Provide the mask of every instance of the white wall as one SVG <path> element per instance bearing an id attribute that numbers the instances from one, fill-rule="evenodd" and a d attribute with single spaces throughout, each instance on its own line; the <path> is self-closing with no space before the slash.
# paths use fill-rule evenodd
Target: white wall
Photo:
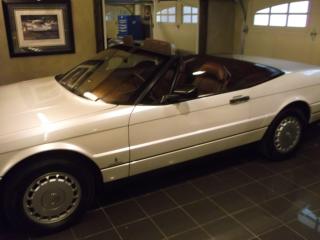
<path id="1" fill-rule="evenodd" d="M 154 38 L 172 43 L 179 49 L 190 52 L 194 53 L 198 51 L 198 32 L 199 24 L 182 24 L 182 7 L 185 5 L 196 7 L 199 7 L 199 0 L 181 0 L 177 1 L 171 1 L 173 2 L 167 1 L 162 2 L 154 1 Z M 163 9 L 168 8 L 176 5 L 177 11 L 177 21 L 175 24 L 169 23 L 156 23 L 156 12 Z"/>
<path id="2" fill-rule="evenodd" d="M 320 0 L 311 0 L 311 10 L 308 22 L 308 26 L 305 28 L 293 28 L 271 27 L 263 27 L 253 26 L 253 22 L 254 14 L 259 10 L 270 6 L 288 2 L 290 0 L 248 0 L 248 20 L 249 32 L 246 36 L 245 43 L 245 54 L 250 55 L 254 55 L 278 58 L 291 60 L 315 64 L 320 64 L 320 35 L 313 41 L 310 34 L 314 29 L 320 34 Z M 235 52 L 239 53 L 239 39 L 235 39 L 234 46 Z M 234 32 L 239 31 L 239 25 Z M 239 21 L 239 17 L 236 17 L 236 21 Z"/>
<path id="3" fill-rule="evenodd" d="M 233 51 L 234 36 L 235 14 L 235 8 L 236 6 L 234 2 L 230 0 L 220 1 L 222 0 L 209 0 L 208 22 L 207 43 L 207 53 L 211 54 L 232 53 Z"/>

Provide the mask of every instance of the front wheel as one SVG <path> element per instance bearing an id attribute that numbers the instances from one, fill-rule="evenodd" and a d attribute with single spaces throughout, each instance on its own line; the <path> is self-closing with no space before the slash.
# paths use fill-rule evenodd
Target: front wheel
<path id="1" fill-rule="evenodd" d="M 26 165 L 22 168 L 18 169 L 6 179 L 3 194 L 3 210 L 7 218 L 11 224 L 28 231 L 43 232 L 50 232 L 60 230 L 66 227 L 80 216 L 90 204 L 94 195 L 94 178 L 87 168 L 73 162 L 62 159 L 53 159 L 47 160 L 39 159 L 39 163 L 34 162 L 30 165 Z"/>
<path id="2" fill-rule="evenodd" d="M 297 149 L 301 140 L 305 126 L 307 125 L 307 120 L 303 113 L 298 109 L 286 109 L 277 116 L 271 124 L 261 142 L 261 146 L 262 152 L 266 157 L 272 160 L 281 160 L 287 158 L 293 154 Z"/>

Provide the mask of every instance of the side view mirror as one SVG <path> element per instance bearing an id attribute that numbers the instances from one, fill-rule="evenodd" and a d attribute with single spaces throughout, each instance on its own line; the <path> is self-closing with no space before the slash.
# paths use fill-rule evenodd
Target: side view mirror
<path id="1" fill-rule="evenodd" d="M 187 100 L 191 100 L 192 99 L 197 98 L 198 94 L 197 88 L 193 86 L 185 86 L 175 90 L 172 94 L 164 95 L 162 98 L 161 103 L 175 103 Z"/>

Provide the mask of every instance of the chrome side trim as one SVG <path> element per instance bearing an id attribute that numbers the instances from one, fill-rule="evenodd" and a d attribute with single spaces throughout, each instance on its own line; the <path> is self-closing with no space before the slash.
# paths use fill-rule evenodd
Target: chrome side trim
<path id="1" fill-rule="evenodd" d="M 103 178 L 103 182 L 110 182 L 124 178 L 128 177 L 129 175 L 129 163 L 125 163 L 127 164 L 122 164 L 122 165 L 109 168 L 103 169 L 101 171 Z"/>
<path id="2" fill-rule="evenodd" d="M 211 154 L 243 145 L 255 142 L 262 138 L 267 128 L 266 127 L 253 131 L 244 133 L 230 137 L 191 147 L 172 152 L 159 155 L 147 158 L 142 160 L 136 161 L 130 163 L 130 176 L 172 165 L 190 160 L 203 156 Z"/>
<path id="3" fill-rule="evenodd" d="M 315 102 L 317 103 L 312 103 L 310 107 L 311 107 L 311 110 L 313 114 L 320 112 L 320 102 Z"/>
<path id="4" fill-rule="evenodd" d="M 241 125 L 246 124 L 256 125 L 260 122 L 262 118 L 260 117 L 254 117 L 256 118 L 251 118 L 239 121 L 226 124 L 222 126 L 217 126 L 204 129 L 196 130 L 195 131 L 182 134 L 171 137 L 163 138 L 165 139 L 156 140 L 151 142 L 130 146 L 130 150 L 135 150 L 141 148 L 146 147 L 165 142 L 168 142 L 187 138 L 188 137 L 196 137 L 203 134 L 207 133 L 207 134 L 217 130 L 224 129 Z M 142 123 L 151 122 L 153 121 L 151 121 L 146 121 Z M 133 124 L 136 125 L 138 124 Z"/>
<path id="5" fill-rule="evenodd" d="M 112 156 L 116 154 L 121 154 L 125 152 L 129 151 L 129 147 L 126 147 L 122 148 L 106 152 L 102 153 L 96 154 L 93 155 L 93 158 L 99 158 Z"/>
<path id="6" fill-rule="evenodd" d="M 320 112 L 318 112 L 311 115 L 310 123 L 316 122 L 316 121 L 320 120 Z"/>

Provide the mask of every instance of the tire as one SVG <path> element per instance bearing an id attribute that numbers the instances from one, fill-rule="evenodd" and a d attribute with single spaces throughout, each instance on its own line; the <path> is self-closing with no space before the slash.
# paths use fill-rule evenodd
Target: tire
<path id="1" fill-rule="evenodd" d="M 46 233 L 59 231 L 67 227 L 80 217 L 91 204 L 95 194 L 94 176 L 87 167 L 76 161 L 67 160 L 57 156 L 52 158 L 40 158 L 35 161 L 23 163 L 11 172 L 4 182 L 2 204 L 4 214 L 9 223 L 13 226 L 24 231 L 36 233 Z"/>
<path id="2" fill-rule="evenodd" d="M 298 148 L 302 138 L 304 130 L 307 125 L 307 121 L 306 117 L 301 110 L 294 108 L 288 108 L 279 113 L 277 117 L 273 121 L 269 127 L 262 140 L 260 144 L 260 147 L 263 154 L 266 157 L 270 160 L 277 161 L 283 160 L 289 158 Z"/>

